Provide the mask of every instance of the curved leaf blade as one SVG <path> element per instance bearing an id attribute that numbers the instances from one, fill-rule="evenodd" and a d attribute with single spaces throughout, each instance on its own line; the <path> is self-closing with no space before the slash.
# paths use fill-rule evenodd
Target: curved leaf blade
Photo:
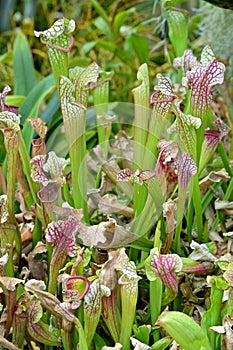
<path id="1" fill-rule="evenodd" d="M 27 96 L 30 91 L 31 91 L 35 84 L 34 65 L 32 55 L 29 44 L 25 35 L 21 32 L 19 32 L 16 39 L 14 43 L 13 52 L 13 56 L 14 78 L 14 95 L 22 95 Z"/>
<path id="2" fill-rule="evenodd" d="M 165 329 L 176 341 L 180 345 L 182 349 L 187 350 L 201 350 L 199 349 L 211 350 L 211 348 L 207 335 L 201 327 L 191 318 L 185 314 L 181 312 L 173 311 L 168 311 L 162 313 L 158 319 L 157 323 L 161 327 Z"/>

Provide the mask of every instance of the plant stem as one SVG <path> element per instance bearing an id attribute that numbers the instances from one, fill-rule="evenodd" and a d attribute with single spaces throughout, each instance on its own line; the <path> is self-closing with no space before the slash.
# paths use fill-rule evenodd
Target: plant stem
<path id="1" fill-rule="evenodd" d="M 167 121 L 165 118 L 161 118 L 161 117 L 158 113 L 158 112 L 153 109 L 151 113 L 150 121 L 149 123 L 147 140 L 146 144 L 146 148 L 144 158 L 145 156 L 144 164 L 145 168 L 154 168 L 156 160 L 155 155 L 156 157 L 157 146 L 159 139 L 160 141 L 162 131 Z"/>
<path id="2" fill-rule="evenodd" d="M 7 243 L 11 244 L 13 250 L 13 243 L 15 239 L 16 250 L 18 261 L 19 262 L 21 258 L 21 254 L 22 244 L 21 237 L 18 226 L 15 219 L 15 213 L 14 206 L 15 202 L 16 182 L 17 163 L 18 151 L 18 137 L 16 132 L 12 129 L 4 129 L 4 136 L 5 146 L 7 153 L 7 206 L 9 217 L 9 222 L 15 226 L 15 231 L 13 237 L 8 236 L 12 238 Z"/>
<path id="3" fill-rule="evenodd" d="M 70 147 L 69 152 L 71 164 L 72 183 L 72 187 L 74 203 L 74 208 L 83 208 L 84 218 L 86 222 L 89 222 L 88 210 L 87 205 L 87 184 L 86 180 L 87 180 L 86 157 L 86 150 L 85 135 L 81 135 Z"/>
<path id="4" fill-rule="evenodd" d="M 5 180 L 4 173 L 2 169 L 2 165 L 0 162 L 0 187 L 1 191 L 0 193 L 2 194 L 6 194 L 7 192 L 6 182 Z"/>
<path id="5" fill-rule="evenodd" d="M 193 202 L 192 198 L 189 198 L 188 211 L 186 219 L 187 223 L 187 232 L 188 242 L 191 243 L 192 239 L 192 233 L 193 223 L 193 219 L 194 211 Z"/>
<path id="6" fill-rule="evenodd" d="M 160 188 L 155 177 L 153 177 L 141 187 L 146 186 L 149 194 L 145 203 L 142 211 L 140 215 L 136 217 L 135 223 L 133 224 L 132 228 L 133 232 L 137 233 L 138 235 L 142 236 L 147 232 L 148 232 L 154 223 L 157 216 L 157 220 L 158 219 L 162 211 L 162 207 L 164 200 L 164 196 L 163 196 Z"/>
<path id="7" fill-rule="evenodd" d="M 149 284 L 150 306 L 151 322 L 152 326 L 154 326 L 161 312 L 162 299 L 163 285 L 162 281 L 160 277 L 157 277 L 155 281 L 150 281 Z M 154 242 L 154 247 L 157 247 L 159 252 L 162 244 L 161 239 L 161 220 L 159 220 L 156 228 Z M 156 332 L 154 336 L 154 341 L 158 340 L 159 338 L 159 333 Z"/>
<path id="8" fill-rule="evenodd" d="M 176 219 L 177 223 L 175 232 L 174 243 L 174 248 L 176 253 L 179 254 L 181 249 L 180 246 L 180 238 L 182 227 L 182 221 L 184 213 L 185 197 L 186 196 L 182 194 L 184 193 L 179 193 L 179 199 L 177 205 L 177 217 Z"/>
<path id="9" fill-rule="evenodd" d="M 19 145 L 19 152 L 22 162 L 24 172 L 29 186 L 31 195 L 32 197 L 33 203 L 37 203 L 36 191 L 36 187 L 34 182 L 32 181 L 31 174 L 30 159 L 24 140 L 21 132 L 18 133 Z"/>
<path id="10" fill-rule="evenodd" d="M 133 90 L 134 98 L 134 153 L 133 157 L 134 171 L 138 169 L 140 170 L 144 168 L 145 148 L 147 137 L 149 121 L 150 114 L 149 103 L 149 79 L 148 68 L 146 64 L 143 64 L 138 71 L 137 77 L 141 84 Z M 147 191 L 142 187 L 135 183 L 134 188 L 134 196 L 133 201 L 135 214 L 136 218 L 142 211 L 144 207 L 147 197 Z"/>
<path id="11" fill-rule="evenodd" d="M 198 178 L 198 174 L 195 174 L 193 178 L 193 192 L 192 190 L 193 204 L 195 209 L 196 219 L 197 228 L 198 242 L 201 243 L 202 241 L 203 224 L 202 211 L 201 200 L 201 196 Z"/>
<path id="12" fill-rule="evenodd" d="M 162 281 L 159 277 L 154 281 L 150 281 L 149 287 L 150 303 L 150 307 L 151 321 L 152 327 L 154 326 L 161 312 L 162 292 L 163 286 Z M 159 338 L 159 333 L 156 333 L 154 337 L 154 341 L 158 340 Z"/>

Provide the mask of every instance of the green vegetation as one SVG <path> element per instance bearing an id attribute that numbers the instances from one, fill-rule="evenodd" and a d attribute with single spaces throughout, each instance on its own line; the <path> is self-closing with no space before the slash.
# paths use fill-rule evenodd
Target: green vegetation
<path id="1" fill-rule="evenodd" d="M 83 350 L 130 349 L 169 349 L 177 344 L 184 350 L 211 350 L 230 349 L 232 342 L 230 329 L 233 321 L 232 236 L 233 171 L 232 166 L 232 131 L 233 113 L 231 101 L 233 96 L 227 52 L 221 60 L 218 44 L 206 45 L 206 21 L 198 10 L 194 15 L 189 2 L 178 0 L 113 2 L 95 1 L 51 1 L 0 2 L 1 8 L 10 15 L 1 22 L 0 59 L 1 82 L 0 107 L 0 245 L 0 310 L 2 329 L 0 344 L 5 349 L 79 349 Z M 227 21 L 230 11 L 216 8 L 216 12 L 226 13 Z M 202 10 L 211 13 L 211 5 L 203 5 Z"/>

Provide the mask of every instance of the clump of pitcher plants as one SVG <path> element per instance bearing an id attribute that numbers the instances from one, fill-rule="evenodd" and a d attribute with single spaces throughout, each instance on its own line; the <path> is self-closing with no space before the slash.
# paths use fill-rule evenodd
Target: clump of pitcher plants
<path id="1" fill-rule="evenodd" d="M 213 112 L 212 104 L 216 87 L 224 81 L 224 64 L 218 61 L 210 47 L 203 47 L 200 62 L 191 49 L 185 49 L 183 56 L 173 59 L 172 75 L 158 73 L 154 91 L 150 90 L 149 67 L 145 64 L 140 66 L 138 72 L 139 85 L 134 89 L 134 121 L 124 129 L 123 123 L 115 132 L 116 116 L 112 116 L 109 105 L 109 92 L 112 73 L 103 71 L 95 61 L 86 67 L 69 66 L 69 58 L 74 44 L 75 21 L 64 18 L 58 20 L 47 30 L 34 32 L 46 48 L 54 77 L 53 86 L 59 95 L 59 112 L 62 119 L 62 131 L 66 136 L 67 155 L 61 156 L 52 150 L 46 150 L 49 133 L 45 122 L 37 116 L 26 115 L 23 106 L 17 108 L 8 104 L 10 86 L 5 86 L 0 95 L 0 127 L 3 133 L 6 161 L 0 169 L 0 224 L 1 240 L 0 263 L 1 322 L 5 331 L 0 336 L 0 345 L 10 349 L 41 348 L 83 349 L 162 349 L 179 346 L 183 349 L 230 349 L 231 339 L 228 333 L 228 324 L 233 322 L 232 303 L 233 299 L 232 262 L 229 245 L 231 235 L 223 221 L 223 216 L 232 211 L 232 171 L 222 142 L 230 130 L 230 126 Z M 218 190 L 221 194 L 221 209 L 214 222 L 210 223 L 211 203 Z M 96 114 L 96 125 L 92 131 L 86 128 L 88 109 L 91 105 Z M 171 34 L 174 29 L 169 16 L 169 7 L 164 6 Z M 218 159 L 219 169 L 212 172 L 214 158 Z M 31 144 L 28 149 L 28 136 Z M 219 232 L 219 223 L 223 233 Z"/>

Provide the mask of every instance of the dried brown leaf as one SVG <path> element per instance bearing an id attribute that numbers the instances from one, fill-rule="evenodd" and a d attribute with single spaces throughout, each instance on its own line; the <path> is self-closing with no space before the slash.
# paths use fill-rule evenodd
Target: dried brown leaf
<path id="1" fill-rule="evenodd" d="M 224 349 L 228 350 L 232 350 L 233 346 L 233 320 L 230 315 L 225 315 L 223 323 L 225 328 L 225 334 L 223 335 L 222 344 L 222 349 L 224 350 Z"/>
<path id="2" fill-rule="evenodd" d="M 134 211 L 133 213 L 133 209 L 119 202 L 116 195 L 107 193 L 99 200 L 99 204 L 98 206 L 100 211 L 105 215 L 107 215 L 115 213 L 121 214 L 127 217 L 133 217 Z"/>
<path id="3" fill-rule="evenodd" d="M 44 139 L 40 137 L 41 138 L 33 139 L 32 138 L 32 143 L 31 141 L 32 147 L 31 154 L 31 158 L 33 158 L 39 155 L 45 155 L 46 153 L 46 144 Z"/>
<path id="4" fill-rule="evenodd" d="M 224 350 L 232 350 L 233 348 L 233 320 L 230 315 L 225 315 L 223 321 L 223 326 L 214 326 L 210 327 L 210 330 L 220 334 L 222 334 L 222 344 L 221 349 Z"/>
<path id="5" fill-rule="evenodd" d="M 167 253 L 171 246 L 173 238 L 175 226 L 175 214 L 177 207 L 175 202 L 170 199 L 168 199 L 168 201 L 163 204 L 163 215 L 166 220 L 167 224 L 167 236 L 165 244 L 166 245 L 162 248 L 161 253 L 163 254 Z"/>
<path id="6" fill-rule="evenodd" d="M 56 316 L 60 317 L 60 315 L 56 310 L 56 305 L 60 305 L 60 301 L 54 295 L 50 293 L 45 291 L 46 287 L 44 282 L 40 280 L 31 279 L 25 283 L 25 290 L 28 292 L 32 293 L 40 302 L 42 306 L 52 314 Z"/>
<path id="7" fill-rule="evenodd" d="M 230 179 L 230 177 L 229 175 L 224 168 L 218 171 L 212 171 L 204 178 L 199 182 L 201 192 L 209 188 L 213 183 L 226 182 Z"/>
<path id="8" fill-rule="evenodd" d="M 57 216 L 59 220 L 61 220 L 66 221 L 70 216 L 74 217 L 79 220 L 81 220 L 83 216 L 83 210 L 81 209 L 77 209 L 70 207 L 60 207 L 55 205 L 54 207 L 53 205 L 53 211 Z"/>
<path id="9" fill-rule="evenodd" d="M 17 289 L 17 285 L 21 283 L 24 283 L 24 281 L 20 279 L 12 277 L 1 276 L 0 279 L 0 285 L 2 286 L 3 290 L 6 295 L 7 305 L 7 317 L 5 325 L 5 332 L 4 336 L 7 338 L 12 324 L 15 306 L 16 305 Z"/>
<path id="10" fill-rule="evenodd" d="M 39 280 L 43 280 L 45 277 L 45 261 L 44 263 L 43 259 L 34 259 L 39 255 L 47 252 L 47 249 L 46 244 L 42 243 L 44 242 L 39 241 L 35 247 L 32 252 L 29 253 L 27 258 L 28 264 L 29 269 L 31 274 L 31 277 L 36 279 Z"/>
<path id="11" fill-rule="evenodd" d="M 121 160 L 123 169 L 124 168 L 130 167 L 132 166 L 133 158 L 133 153 L 132 138 L 128 136 L 124 130 L 121 130 L 116 136 L 114 141 L 112 145 L 111 146 L 111 153 L 117 155 Z"/>
<path id="12" fill-rule="evenodd" d="M 109 221 L 101 222 L 97 225 L 88 226 L 81 222 L 79 224 L 78 232 L 78 236 L 82 241 L 84 245 L 104 249 L 115 249 L 127 245 L 133 241 L 137 239 L 137 236 L 122 226 L 118 225 L 114 219 L 110 218 Z"/>
<path id="13" fill-rule="evenodd" d="M 99 145 L 93 149 L 93 154 L 94 156 L 97 160 L 99 164 L 102 168 L 104 172 L 111 181 L 115 184 L 116 182 L 117 176 L 121 170 L 118 164 L 117 163 L 117 158 L 114 156 L 109 159 L 106 162 L 106 159 L 104 155 L 102 147 Z M 118 183 L 119 189 L 123 188 L 124 192 L 126 193 L 128 197 L 132 198 L 133 190 L 132 184 L 128 183 Z"/>
<path id="14" fill-rule="evenodd" d="M 3 288 L 5 291 L 12 292 L 16 290 L 18 284 L 23 283 L 25 282 L 21 279 L 16 278 L 12 277 L 0 276 L 0 284 Z"/>
<path id="15" fill-rule="evenodd" d="M 122 248 L 115 251 L 113 251 L 109 252 L 109 257 L 108 261 L 105 262 L 99 276 L 100 282 L 102 284 L 106 286 L 111 290 L 114 290 L 117 284 L 118 278 L 117 271 L 122 269 L 123 267 L 129 260 L 124 248 Z"/>
<path id="16" fill-rule="evenodd" d="M 191 249 L 193 249 L 193 251 L 189 256 L 189 258 L 194 260 L 197 261 L 207 261 L 214 262 L 216 261 L 216 257 L 212 254 L 210 252 L 208 248 L 205 243 L 201 244 L 198 243 L 194 241 L 192 241 L 190 245 Z"/>
<path id="17" fill-rule="evenodd" d="M 221 200 L 217 199 L 215 202 L 215 209 L 218 210 L 223 210 L 225 214 L 230 215 L 228 216 L 233 216 L 233 202 L 230 202 L 225 200 Z"/>

